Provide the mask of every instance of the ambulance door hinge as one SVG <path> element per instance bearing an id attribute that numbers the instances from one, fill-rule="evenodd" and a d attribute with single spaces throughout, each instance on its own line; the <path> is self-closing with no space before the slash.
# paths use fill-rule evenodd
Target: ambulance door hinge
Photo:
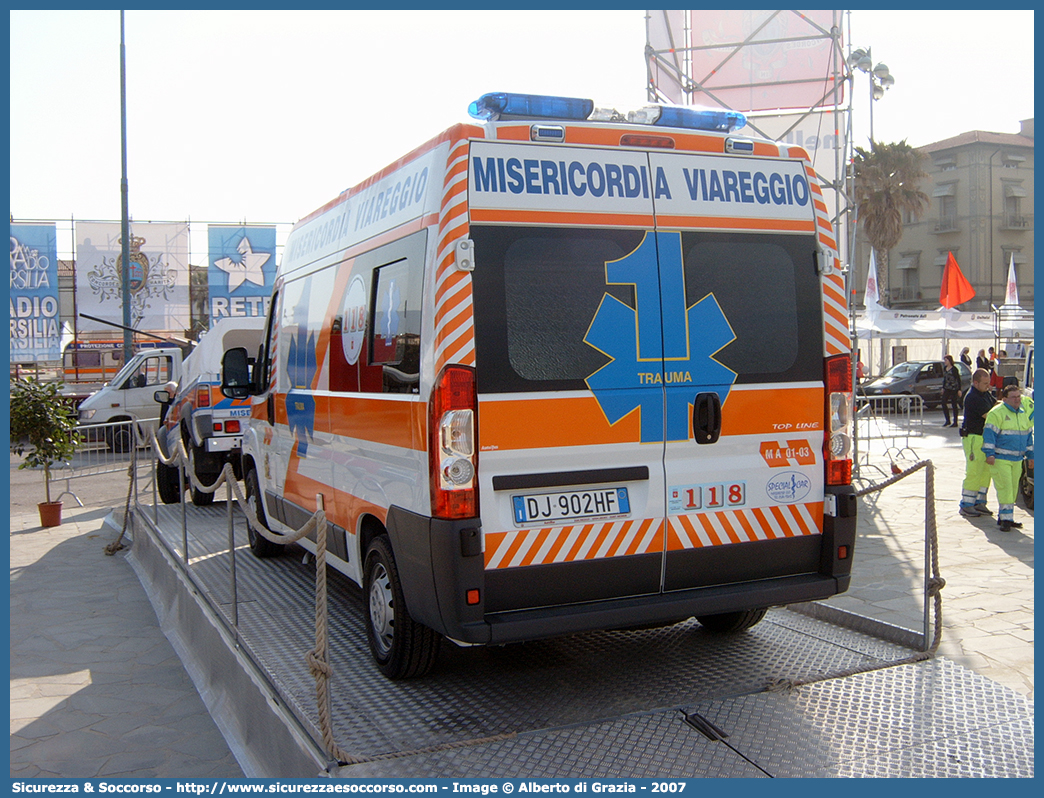
<path id="1" fill-rule="evenodd" d="M 814 256 L 815 260 L 816 271 L 818 275 L 823 276 L 838 274 L 842 274 L 843 270 L 835 264 L 836 259 L 832 251 L 822 245 L 816 248 Z"/>
<path id="2" fill-rule="evenodd" d="M 474 269 L 474 244 L 472 240 L 468 239 L 461 239 L 456 242 L 454 246 L 454 255 L 456 268 L 461 271 L 472 272 Z"/>
<path id="3" fill-rule="evenodd" d="M 826 494 L 824 497 L 824 515 L 828 517 L 837 517 L 837 496 L 833 494 Z"/>

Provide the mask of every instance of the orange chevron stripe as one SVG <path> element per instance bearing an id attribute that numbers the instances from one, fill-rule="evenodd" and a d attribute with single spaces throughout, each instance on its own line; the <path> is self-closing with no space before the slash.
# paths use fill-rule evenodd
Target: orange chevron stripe
<path id="1" fill-rule="evenodd" d="M 436 288 L 435 302 L 441 313 L 445 313 L 445 308 L 454 306 L 466 297 L 470 284 L 470 278 L 467 273 L 455 271 L 446 275 Z"/>
<path id="2" fill-rule="evenodd" d="M 802 505 L 782 505 L 760 508 L 737 508 L 705 513 L 676 516 L 671 518 L 668 551 L 674 551 L 690 548 L 699 548 L 705 545 L 697 532 L 696 523 L 706 533 L 711 545 L 719 545 L 819 534 L 822 523 L 822 507 L 820 503 L 813 502 Z M 676 522 L 688 535 L 688 543 L 674 528 Z M 725 537 L 715 529 L 715 521 L 725 531 Z M 811 522 L 805 517 L 806 513 L 811 517 Z M 780 528 L 778 532 L 773 525 Z"/>
<path id="3" fill-rule="evenodd" d="M 592 525 L 585 525 L 581 530 L 575 542 L 566 556 L 566 561 L 572 561 L 576 559 L 586 540 L 588 535 L 592 529 Z"/>
<path id="4" fill-rule="evenodd" d="M 713 546 L 723 545 L 727 541 L 723 539 L 713 527 L 709 525 L 703 516 L 696 516 L 695 519 L 699 522 L 700 528 L 710 540 L 710 545 Z M 687 516 L 683 516 L 684 521 L 689 522 L 685 525 L 690 532 L 690 538 L 696 547 L 702 547 L 706 545 L 703 540 L 691 518 Z"/>
<path id="5" fill-rule="evenodd" d="M 819 240 L 832 251 L 836 251 L 837 249 L 836 243 L 834 239 L 826 235 L 820 230 L 819 236 Z"/>
<path id="6" fill-rule="evenodd" d="M 747 513 L 737 513 L 737 517 L 747 540 L 752 540 L 757 539 L 757 534 L 750 522 Z"/>
<path id="7" fill-rule="evenodd" d="M 520 567 L 561 562 L 572 562 L 655 552 L 663 549 L 662 520 L 645 519 L 640 522 L 630 521 L 545 528 L 492 533 L 486 534 L 485 568 Z M 624 543 L 636 527 L 637 531 L 635 538 L 624 552 Z M 528 547 L 518 565 L 511 565 L 524 547 Z M 564 556 L 559 556 L 571 537 L 575 537 Z M 646 536 L 655 524 L 659 524 L 655 533 L 645 542 Z M 550 540 L 550 545 L 541 556 L 540 551 Z M 605 554 L 597 554 L 604 546 Z"/>
<path id="8" fill-rule="evenodd" d="M 847 317 L 832 305 L 828 303 L 824 303 L 824 312 L 840 325 L 841 325 L 846 329 L 848 325 L 848 321 Z"/>

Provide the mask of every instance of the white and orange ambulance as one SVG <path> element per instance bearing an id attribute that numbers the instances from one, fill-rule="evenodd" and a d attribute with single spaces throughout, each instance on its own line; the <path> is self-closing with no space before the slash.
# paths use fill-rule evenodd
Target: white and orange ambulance
<path id="1" fill-rule="evenodd" d="M 736 112 L 653 106 L 626 115 L 594 108 L 591 100 L 493 93 L 471 104 L 472 123 L 451 128 L 297 223 L 285 244 L 262 348 L 250 372 L 245 349 L 226 353 L 224 391 L 251 397 L 252 415 L 242 443 L 247 492 L 272 529 L 286 532 L 302 525 L 321 503 L 331 526 L 329 563 L 363 586 L 370 647 L 381 670 L 392 679 L 424 674 L 433 666 L 442 636 L 461 643 L 496 644 L 594 630 L 667 624 L 695 617 L 710 630 L 741 631 L 760 620 L 768 607 L 829 597 L 848 588 L 856 519 L 850 455 L 851 365 L 845 290 L 826 207 L 803 149 L 730 135 L 745 122 Z M 261 557 L 283 548 L 251 531 L 251 547 Z"/>

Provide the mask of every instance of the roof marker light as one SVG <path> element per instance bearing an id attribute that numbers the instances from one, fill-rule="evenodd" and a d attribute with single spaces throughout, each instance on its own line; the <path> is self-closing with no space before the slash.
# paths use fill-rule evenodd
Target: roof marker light
<path id="1" fill-rule="evenodd" d="M 511 93 L 488 93 L 471 103 L 468 110 L 469 114 L 476 119 L 487 120 L 530 118 L 568 120 L 586 120 L 594 108 L 593 101 L 588 99 Z"/>
<path id="2" fill-rule="evenodd" d="M 565 131 L 564 127 L 557 125 L 532 125 L 530 129 L 530 137 L 532 141 L 564 142 L 565 138 Z"/>
<path id="3" fill-rule="evenodd" d="M 725 139 L 725 149 L 726 153 L 739 154 L 754 154 L 754 142 L 748 139 L 743 139 L 732 137 Z"/>
<path id="4" fill-rule="evenodd" d="M 628 121 L 634 123 L 649 124 L 662 127 L 671 127 L 695 130 L 726 132 L 732 132 L 746 125 L 746 118 L 744 114 L 732 110 L 674 106 L 652 105 L 628 113 Z"/>

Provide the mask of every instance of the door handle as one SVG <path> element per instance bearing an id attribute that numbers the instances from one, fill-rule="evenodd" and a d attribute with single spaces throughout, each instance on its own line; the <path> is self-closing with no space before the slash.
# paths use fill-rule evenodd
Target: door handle
<path id="1" fill-rule="evenodd" d="M 721 402 L 717 393 L 711 392 L 698 394 L 694 400 L 692 422 L 694 440 L 699 444 L 713 444 L 718 441 L 721 430 Z"/>
<path id="2" fill-rule="evenodd" d="M 267 420 L 270 425 L 275 425 L 275 408 L 274 397 L 272 393 L 269 393 L 266 402 Z"/>

